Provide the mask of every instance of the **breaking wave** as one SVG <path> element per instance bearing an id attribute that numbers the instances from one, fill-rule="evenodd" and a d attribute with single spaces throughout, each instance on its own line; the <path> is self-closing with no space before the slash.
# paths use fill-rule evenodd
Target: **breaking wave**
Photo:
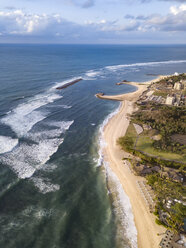
<path id="1" fill-rule="evenodd" d="M 114 207 L 114 210 L 120 221 L 121 222 L 122 230 L 119 230 L 119 231 L 118 235 L 127 239 L 127 243 L 131 246 L 128 246 L 132 248 L 137 248 L 137 231 L 134 220 L 131 203 L 129 198 L 125 192 L 118 178 L 113 172 L 110 168 L 108 164 L 105 162 L 104 167 L 105 165 L 106 172 L 108 176 L 113 183 L 111 188 L 110 189 L 110 193 L 116 195 L 116 200 L 115 198 L 113 203 Z"/>
<path id="2" fill-rule="evenodd" d="M 118 235 L 123 237 L 119 237 L 121 238 L 125 237 L 126 240 L 127 238 L 127 242 L 130 246 L 129 247 L 133 248 L 137 248 L 137 230 L 135 226 L 134 219 L 132 211 L 132 209 L 130 201 L 123 188 L 119 180 L 115 174 L 114 174 L 110 168 L 108 163 L 104 159 L 103 150 L 106 145 L 105 141 L 104 140 L 104 129 L 107 124 L 111 118 L 115 116 L 119 111 L 121 104 L 120 104 L 118 108 L 113 112 L 106 117 L 99 129 L 99 149 L 98 154 L 99 156 L 97 162 L 97 166 L 99 166 L 103 165 L 105 169 L 106 175 L 112 182 L 112 186 L 108 191 L 113 194 L 117 195 L 117 196 L 114 200 L 113 205 L 114 203 L 114 210 L 117 214 L 118 215 L 121 222 L 122 230 L 119 230 L 119 231 Z"/>
<path id="3" fill-rule="evenodd" d="M 18 141 L 19 143 L 18 139 L 14 139 L 10 137 L 4 136 L 0 136 L 0 154 L 5 153 L 11 151 L 14 147 L 18 145 Z"/>
<path id="4" fill-rule="evenodd" d="M 0 157 L 0 162 L 8 166 L 16 173 L 19 178 L 23 179 L 32 177 L 36 170 L 37 170 L 48 161 L 53 154 L 57 152 L 58 148 L 63 142 L 63 138 L 60 138 L 61 134 L 65 132 L 65 131 L 69 129 L 73 122 L 74 121 L 70 121 L 66 122 L 62 121 L 63 122 L 59 122 L 49 123 L 49 126 L 53 127 L 53 129 L 40 132 L 30 133 L 25 137 L 29 138 L 32 142 L 32 143 L 21 142 L 19 146 L 17 147 L 11 152 L 7 154 Z"/>
<path id="5" fill-rule="evenodd" d="M 173 64 L 182 63 L 186 63 L 186 60 L 177 60 L 179 61 L 169 60 L 171 61 L 167 61 L 151 62 L 141 63 L 125 64 L 118 65 L 108 66 L 104 67 L 108 70 L 113 71 L 117 71 L 117 70 L 129 67 L 138 67 L 153 66 L 165 64 Z"/>
<path id="6" fill-rule="evenodd" d="M 109 114 L 105 119 L 101 125 L 99 129 L 98 136 L 98 140 L 99 138 L 98 143 L 99 149 L 98 153 L 97 166 L 101 166 L 103 163 L 103 150 L 106 145 L 106 143 L 105 143 L 103 135 L 104 135 L 104 128 L 112 117 L 114 117 L 119 111 L 121 104 L 119 104 L 119 105 L 116 109 L 116 110 Z"/>
<path id="7" fill-rule="evenodd" d="M 86 80 L 92 80 L 96 79 L 96 77 L 101 75 L 102 74 L 101 70 L 90 70 L 86 72 L 84 78 Z"/>
<path id="8" fill-rule="evenodd" d="M 32 177 L 30 180 L 35 183 L 33 184 L 38 188 L 41 193 L 45 194 L 47 193 L 56 191 L 60 189 L 60 185 L 56 184 L 52 184 L 48 179 L 46 179 L 39 177 Z"/>
<path id="9" fill-rule="evenodd" d="M 19 105 L 5 116 L 5 117 L 1 119 L 1 123 L 10 126 L 13 131 L 19 136 L 24 136 L 27 132 L 31 130 L 34 125 L 47 117 L 47 113 L 42 111 L 37 110 L 43 106 L 53 102 L 58 99 L 62 98 L 63 97 L 57 94 L 53 93 L 51 94 L 41 94 L 34 97 L 28 101 L 23 103 Z"/>

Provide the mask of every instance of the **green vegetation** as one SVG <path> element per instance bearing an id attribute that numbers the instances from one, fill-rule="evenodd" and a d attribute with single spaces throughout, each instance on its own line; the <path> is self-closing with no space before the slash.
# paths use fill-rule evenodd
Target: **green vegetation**
<path id="1" fill-rule="evenodd" d="M 186 157 L 185 153 L 180 154 L 173 152 L 169 152 L 154 148 L 153 143 L 154 145 L 154 141 L 148 136 L 146 135 L 150 132 L 145 132 L 140 135 L 137 139 L 137 134 L 135 129 L 132 123 L 131 122 L 124 137 L 120 137 L 117 142 L 122 148 L 122 149 L 135 155 L 140 157 L 146 163 L 151 163 L 152 165 L 156 165 L 160 164 L 160 165 L 169 167 L 178 168 L 182 167 L 183 171 L 186 167 Z M 185 165 L 181 164 L 185 162 Z M 136 143 L 136 147 L 134 147 L 135 145 Z"/>
<path id="2" fill-rule="evenodd" d="M 186 165 L 179 162 L 172 161 L 166 160 L 164 160 L 158 157 L 152 157 L 136 150 L 135 149 L 133 153 L 137 156 L 141 158 L 142 164 L 148 164 L 150 166 L 154 166 L 158 165 L 162 167 L 168 167 L 176 169 L 179 169 L 180 172 L 184 172 L 186 168 Z"/>
<path id="3" fill-rule="evenodd" d="M 171 107 L 164 105 L 156 105 L 152 103 L 151 104 L 144 106 L 143 107 L 143 111 L 141 111 L 141 108 L 136 112 L 133 115 L 133 120 L 134 122 L 143 123 L 147 124 L 151 126 L 151 128 L 158 130 L 163 137 L 176 133 L 182 134 L 186 133 L 186 107 L 179 108 L 175 107 Z"/>
<path id="4" fill-rule="evenodd" d="M 186 134 L 186 107 L 179 108 L 175 107 L 171 107 L 163 105 L 156 105 L 152 103 L 145 106 L 140 106 L 138 111 L 134 113 L 132 117 L 134 122 L 142 124 L 146 124 L 156 131 L 161 135 L 161 139 L 157 140 L 152 140 L 149 134 L 145 136 L 144 134 L 141 135 L 137 143 L 137 149 L 142 150 L 150 155 L 154 156 L 158 156 L 164 159 L 174 160 L 186 163 L 186 156 L 183 154 L 186 154 L 186 146 L 178 142 L 173 142 L 171 136 L 174 134 Z"/>
<path id="5" fill-rule="evenodd" d="M 162 226 L 167 227 L 163 222 L 158 219 L 155 219 L 156 224 L 160 225 L 164 225 Z"/>
<path id="6" fill-rule="evenodd" d="M 179 76 L 172 76 L 171 79 L 173 80 L 173 84 L 178 81 L 182 80 L 186 80 L 186 74 L 182 73 L 182 74 L 177 75 Z"/>
<path id="7" fill-rule="evenodd" d="M 136 141 L 137 135 L 136 131 L 132 123 L 131 122 L 124 137 L 120 137 L 117 142 L 118 142 L 119 145 L 125 150 L 129 152 L 132 152 L 133 150 L 134 145 Z"/>
<path id="8" fill-rule="evenodd" d="M 173 152 L 169 152 L 159 149 L 157 149 L 153 146 L 154 142 L 158 142 L 153 140 L 148 136 L 144 136 L 143 134 L 141 135 L 140 135 L 136 145 L 136 149 L 142 151 L 150 156 L 160 157 L 161 159 L 172 160 L 173 160 L 186 163 L 186 150 L 185 153 L 180 154 Z"/>
<path id="9" fill-rule="evenodd" d="M 186 189 L 183 184 L 184 177 L 186 169 L 186 145 L 185 141 L 186 127 L 186 106 L 181 106 L 177 107 L 158 104 L 153 102 L 149 102 L 143 105 L 138 104 L 138 110 L 132 115 L 131 122 L 128 128 L 125 137 L 118 138 L 118 144 L 120 144 L 123 149 L 136 156 L 138 159 L 132 159 L 131 163 L 135 171 L 142 172 L 137 170 L 137 166 L 142 165 L 140 168 L 147 168 L 157 166 L 158 170 L 148 170 L 146 178 L 148 183 L 154 191 L 155 195 L 156 204 L 154 213 L 157 217 L 156 222 L 159 225 L 163 225 L 171 229 L 175 232 L 179 232 L 183 231 L 183 222 L 186 215 L 186 207 L 183 203 L 186 198 Z M 181 79 L 186 80 L 186 75 L 174 76 L 170 78 L 161 80 L 154 87 L 160 89 L 154 92 L 154 95 L 165 97 L 173 87 L 174 83 L 181 80 Z M 132 123 L 136 123 L 147 129 L 138 136 Z M 139 158 L 142 160 L 139 162 Z"/>
<path id="10" fill-rule="evenodd" d="M 185 215 L 186 217 L 186 206 L 185 206 L 181 203 L 177 202 L 178 200 L 182 201 L 183 197 L 186 193 L 183 185 L 180 183 L 165 179 L 165 178 L 160 176 L 160 174 L 155 174 L 149 175 L 145 178 L 147 178 L 147 182 L 153 189 L 156 196 L 157 202 L 156 206 L 155 215 L 159 217 L 156 221 L 157 224 L 162 224 L 161 216 L 161 212 L 167 213 L 166 223 L 168 227 L 169 227 L 174 231 L 178 232 L 183 230 L 184 220 Z M 167 208 L 167 204 L 170 199 L 172 199 L 172 204 L 171 202 L 170 208 Z"/>
<path id="11" fill-rule="evenodd" d="M 182 80 L 186 80 L 186 76 L 183 72 L 183 74 L 178 74 L 180 75 L 170 77 L 166 79 L 163 79 L 159 81 L 159 84 L 167 84 L 167 82 L 170 84 L 174 85 L 174 83 L 179 81 Z"/>
<path id="12" fill-rule="evenodd" d="M 168 93 L 167 92 L 159 91 L 155 91 L 153 94 L 153 95 L 158 96 L 166 97 Z"/>

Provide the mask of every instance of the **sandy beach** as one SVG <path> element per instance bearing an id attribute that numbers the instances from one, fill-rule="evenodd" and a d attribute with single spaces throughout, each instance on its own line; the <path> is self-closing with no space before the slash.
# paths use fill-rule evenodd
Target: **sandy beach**
<path id="1" fill-rule="evenodd" d="M 150 212 L 148 207 L 143 197 L 137 184 L 137 180 L 138 181 L 144 180 L 144 178 L 136 176 L 131 172 L 122 159 L 123 157 L 127 157 L 129 154 L 125 152 L 118 146 L 116 141 L 119 137 L 124 136 L 126 131 L 129 124 L 129 119 L 127 116 L 133 112 L 134 108 L 134 103 L 145 90 L 147 90 L 148 85 L 158 80 L 163 77 L 161 76 L 154 80 L 142 83 L 129 83 L 135 86 L 137 90 L 131 93 L 111 96 L 109 96 L 98 94 L 96 96 L 101 99 L 116 100 L 121 101 L 121 106 L 119 111 L 114 117 L 110 119 L 108 123 L 104 129 L 104 138 L 106 145 L 103 152 L 104 154 L 104 159 L 108 162 L 111 169 L 116 175 L 120 181 L 124 190 L 128 196 L 130 200 L 132 206 L 132 210 L 134 215 L 134 219 L 138 234 L 138 248 L 158 248 L 162 237 L 156 234 L 162 234 L 165 230 L 162 226 L 158 226 L 155 222 L 155 216 Z"/>

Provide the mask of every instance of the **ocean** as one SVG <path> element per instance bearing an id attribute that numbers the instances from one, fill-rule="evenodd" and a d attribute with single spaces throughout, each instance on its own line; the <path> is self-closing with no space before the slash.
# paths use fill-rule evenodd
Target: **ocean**
<path id="1" fill-rule="evenodd" d="M 102 92 L 109 94 L 127 93 L 135 90 L 134 86 L 126 85 L 116 86 L 117 82 L 125 79 L 140 82 L 150 80 L 161 74 L 181 73 L 186 71 L 186 46 L 165 46 L 105 45 L 42 45 L 0 44 L 0 51 L 0 248 L 113 248 L 117 247 L 132 248 L 137 247 L 137 234 L 129 200 L 109 166 L 102 156 L 102 149 L 105 144 L 102 135 L 104 126 L 119 108 L 119 102 L 105 101 L 96 98 L 95 93 Z M 78 78 L 82 78 L 84 80 L 59 91 L 55 88 Z"/>

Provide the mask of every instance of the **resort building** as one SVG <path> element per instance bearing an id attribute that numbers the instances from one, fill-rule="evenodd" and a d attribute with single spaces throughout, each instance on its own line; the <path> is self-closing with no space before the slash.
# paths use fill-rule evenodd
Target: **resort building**
<path id="1" fill-rule="evenodd" d="M 174 85 L 174 89 L 177 90 L 181 90 L 182 86 L 183 85 L 179 82 L 176 82 Z"/>
<path id="2" fill-rule="evenodd" d="M 173 105 L 175 101 L 175 97 L 171 96 L 168 95 L 166 99 L 166 100 L 165 104 L 169 105 Z"/>

